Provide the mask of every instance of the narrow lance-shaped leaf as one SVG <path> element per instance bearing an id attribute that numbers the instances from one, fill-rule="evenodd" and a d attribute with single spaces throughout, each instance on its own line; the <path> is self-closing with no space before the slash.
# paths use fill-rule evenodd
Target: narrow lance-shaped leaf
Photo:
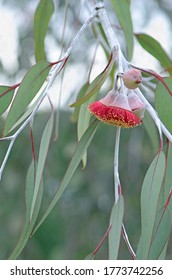
<path id="1" fill-rule="evenodd" d="M 52 114 L 44 130 L 41 140 L 39 154 L 37 168 L 34 191 L 30 215 L 30 220 L 32 220 L 32 217 L 36 203 L 39 191 L 40 186 L 41 184 L 44 167 L 47 155 L 50 142 L 53 128 L 53 114 Z"/>
<path id="2" fill-rule="evenodd" d="M 122 227 L 123 218 L 124 210 L 124 204 L 123 197 L 124 196 L 120 195 L 118 200 L 116 204 L 113 206 L 110 219 L 110 225 L 112 225 L 111 229 L 109 233 L 109 259 L 112 260 L 116 260 L 118 256 L 118 254 L 120 242 Z"/>
<path id="3" fill-rule="evenodd" d="M 166 163 L 165 174 L 159 200 L 158 209 L 154 230 L 152 242 L 150 250 L 149 259 L 165 259 L 169 239 L 172 225 L 171 223 L 172 209 L 172 198 L 171 200 L 172 192 L 171 188 L 172 184 L 172 150 L 170 142 L 169 144 L 164 146 L 164 150 L 166 154 Z"/>
<path id="4" fill-rule="evenodd" d="M 23 114 L 16 122 L 14 125 L 13 127 L 12 125 L 11 131 L 15 129 L 29 117 L 38 103 L 40 99 L 39 97 L 38 99 L 36 99 L 34 103 L 28 107 L 27 108 L 25 112 Z"/>
<path id="5" fill-rule="evenodd" d="M 27 73 L 22 81 L 14 99 L 9 112 L 5 123 L 4 133 L 5 137 L 18 119 L 24 112 L 27 107 L 33 99 L 40 89 L 45 81 L 50 69 L 51 64 L 45 61 L 42 61 L 33 66 Z"/>
<path id="6" fill-rule="evenodd" d="M 88 127 L 90 122 L 91 116 L 91 115 L 87 108 L 90 103 L 95 101 L 96 97 L 97 99 L 97 94 L 96 94 L 92 96 L 87 102 L 80 106 L 79 114 L 78 116 L 77 129 L 77 133 L 78 141 L 79 141 L 84 133 Z M 82 157 L 83 169 L 86 167 L 87 159 L 87 150 Z"/>
<path id="7" fill-rule="evenodd" d="M 77 99 L 79 99 L 84 96 L 86 92 L 89 85 L 89 84 L 87 81 L 81 88 L 79 91 L 78 96 L 77 94 Z M 79 105 L 78 107 L 75 107 L 71 117 L 71 119 L 73 122 L 77 122 L 79 114 L 80 109 Z"/>
<path id="8" fill-rule="evenodd" d="M 164 177 L 165 167 L 165 157 L 163 152 L 160 152 L 155 158 L 151 164 L 147 172 L 142 186 L 141 199 L 141 235 L 138 247 L 136 257 L 137 255 L 137 259 L 148 259 L 152 240 L 158 207 L 160 195 Z"/>
<path id="9" fill-rule="evenodd" d="M 171 97 L 165 88 L 161 83 L 158 83 L 156 90 L 155 106 L 159 116 L 164 124 L 171 133 L 172 133 L 172 123 L 171 119 L 172 115 L 172 95 Z M 171 78 L 164 78 L 164 80 L 167 85 L 171 90 L 172 92 L 172 82 Z"/>
<path id="10" fill-rule="evenodd" d="M 154 122 L 150 116 L 147 112 L 147 110 L 144 115 L 143 123 L 149 138 L 150 139 L 151 147 L 154 152 L 154 154 L 156 154 L 159 148 L 159 137 L 157 128 Z"/>
<path id="11" fill-rule="evenodd" d="M 171 217 L 169 212 L 167 208 L 165 209 L 161 209 L 157 214 L 155 222 L 154 231 L 149 252 L 148 259 L 158 259 L 161 254 L 162 253 L 169 238 L 171 229 Z"/>
<path id="12" fill-rule="evenodd" d="M 14 94 L 15 89 L 11 87 L 7 86 L 0 86 L 0 116 L 4 113 L 10 104 L 11 101 Z"/>
<path id="13" fill-rule="evenodd" d="M 37 202 L 36 208 L 35 206 L 32 222 L 31 220 L 30 222 L 30 214 L 32 201 L 34 190 L 35 179 L 34 177 L 35 173 L 34 162 L 32 161 L 28 171 L 26 181 L 25 200 L 25 221 L 24 226 L 21 233 L 17 243 L 13 251 L 9 257 L 9 259 L 16 259 L 20 254 L 24 248 L 29 239 L 38 215 L 42 199 L 43 189 L 43 184 L 41 184 L 41 188 L 40 186 Z"/>
<path id="14" fill-rule="evenodd" d="M 48 25 L 51 17 L 54 11 L 54 7 L 53 0 L 40 0 L 39 4 L 36 10 L 34 18 L 34 27 L 35 47 L 35 54 L 36 60 L 37 62 L 46 59 L 45 54 L 44 45 L 44 41 L 46 33 L 48 29 Z"/>
<path id="15" fill-rule="evenodd" d="M 168 199 L 170 191 L 171 193 L 172 181 L 172 144 L 170 143 L 168 143 L 168 146 L 166 160 L 166 171 L 164 181 L 164 202 L 165 204 Z M 168 208 L 170 212 L 171 218 L 172 216 L 172 199 L 170 199 L 169 203 Z"/>
<path id="16" fill-rule="evenodd" d="M 87 128 L 88 128 L 90 119 L 90 115 L 87 110 L 88 100 L 87 102 L 79 107 L 75 107 L 75 114 L 77 114 L 78 121 L 77 122 L 77 137 L 78 141 L 79 141 Z M 80 99 L 85 93 L 88 87 L 88 83 L 86 83 L 82 88 L 78 95 Z M 83 168 L 85 168 L 87 159 L 87 152 L 85 152 L 82 158 L 83 166 Z"/>
<path id="17" fill-rule="evenodd" d="M 93 122 L 86 131 L 79 142 L 76 148 L 72 158 L 69 164 L 64 177 L 63 178 L 61 183 L 56 192 L 54 197 L 45 213 L 40 221 L 36 227 L 33 233 L 36 231 L 50 213 L 56 204 L 68 185 L 81 160 L 91 141 L 96 131 L 99 121 L 95 120 Z"/>
<path id="18" fill-rule="evenodd" d="M 162 67 L 168 70 L 169 68 L 169 72 L 171 71 L 172 73 L 172 69 L 170 70 L 170 69 L 172 66 L 172 62 L 168 55 L 159 42 L 152 37 L 146 34 L 140 33 L 139 34 L 135 34 L 135 35 L 139 42 L 142 47 L 153 56 L 161 63 Z"/>
<path id="19" fill-rule="evenodd" d="M 103 85 L 111 70 L 113 62 L 112 57 L 112 55 L 111 55 L 108 63 L 104 70 L 92 81 L 87 89 L 87 90 L 84 96 L 79 99 L 74 103 L 71 105 L 70 106 L 70 107 L 74 107 L 79 106 L 83 104 L 87 101 L 94 95 L 99 92 L 100 89 L 102 85 Z"/>
<path id="20" fill-rule="evenodd" d="M 167 242 L 166 244 L 158 259 L 159 260 L 165 260 L 167 248 Z"/>
<path id="21" fill-rule="evenodd" d="M 121 0 L 123 1 L 116 0 L 112 0 L 112 4 L 114 8 L 116 15 L 123 30 L 125 35 L 127 48 L 128 60 L 131 60 L 133 52 L 134 41 L 133 38 L 133 28 L 131 16 L 130 7 L 130 1 L 128 0 Z"/>

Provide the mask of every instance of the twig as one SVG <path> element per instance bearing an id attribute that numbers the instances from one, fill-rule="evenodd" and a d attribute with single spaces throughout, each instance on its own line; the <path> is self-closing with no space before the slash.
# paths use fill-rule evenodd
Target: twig
<path id="1" fill-rule="evenodd" d="M 92 253 L 93 256 L 95 256 L 99 250 L 105 240 L 109 233 L 112 227 L 112 225 L 110 225 L 104 235 L 100 242 L 96 248 Z"/>
<path id="2" fill-rule="evenodd" d="M 15 138 L 12 138 L 12 139 L 10 143 L 6 153 L 3 161 L 1 165 L 0 172 L 0 179 L 1 181 L 2 174 L 6 165 L 8 159 L 12 148 L 14 144 L 15 140 Z"/>
<path id="3" fill-rule="evenodd" d="M 129 251 L 132 257 L 132 259 L 135 259 L 136 258 L 136 254 L 135 254 L 134 250 L 133 250 L 131 245 L 126 231 L 125 228 L 124 224 L 122 224 L 122 231 L 123 237 L 125 241 Z"/>
<path id="4" fill-rule="evenodd" d="M 118 166 L 119 158 L 119 150 L 120 136 L 121 128 L 117 128 L 116 131 L 116 139 L 115 143 L 114 160 L 114 180 L 115 196 L 115 203 L 117 203 L 119 196 L 119 188 L 120 184 L 119 175 L 119 170 Z"/>
<path id="5" fill-rule="evenodd" d="M 118 67 L 119 72 L 124 72 L 129 68 L 129 64 L 123 55 L 118 41 L 114 33 L 106 13 L 106 11 L 104 7 L 104 1 L 102 0 L 97 0 L 97 4 L 98 14 L 101 24 L 105 33 L 110 46 L 112 50 L 115 50 L 116 56 L 114 59 Z M 115 203 L 117 203 L 119 196 L 119 188 L 121 188 L 120 183 L 118 166 L 119 158 L 119 153 L 120 133 L 121 129 L 117 127 L 116 132 L 115 150 L 114 155 L 114 177 L 115 197 Z M 129 241 L 124 225 L 123 224 L 122 229 L 123 237 L 132 256 L 132 258 L 135 258 L 135 254 Z"/>
<path id="6" fill-rule="evenodd" d="M 30 115 L 24 122 L 16 132 L 11 136 L 1 138 L 0 141 L 5 140 L 10 140 L 11 142 L 9 146 L 6 154 L 0 168 L 0 181 L 9 156 L 14 143 L 18 136 L 34 117 L 38 110 L 44 99 L 47 95 L 50 89 L 53 84 L 56 77 L 59 74 L 72 51 L 82 34 L 88 26 L 93 20 L 97 15 L 97 11 L 95 8 L 92 13 L 91 13 L 89 17 L 82 26 L 74 38 L 64 55 L 59 64 L 52 63 L 52 67 L 48 76 L 47 80 L 47 84 L 44 90 L 43 91 L 40 99 L 36 106 Z"/>
<path id="7" fill-rule="evenodd" d="M 122 53 L 120 46 L 120 45 L 112 28 L 109 20 L 107 16 L 106 11 L 104 5 L 104 0 L 97 0 L 97 4 L 98 16 L 101 24 L 106 36 L 111 49 L 116 51 L 116 55 L 115 59 L 114 59 L 118 67 L 120 72 L 124 72 L 129 69 L 127 68 L 134 67 L 140 69 L 140 68 L 133 65 L 127 61 Z M 162 148 L 162 131 L 171 143 L 172 141 L 172 136 L 165 126 L 161 121 L 158 116 L 156 112 L 149 102 L 148 102 L 139 89 L 137 89 L 137 92 L 140 98 L 144 103 L 146 106 L 146 108 L 152 118 L 157 126 L 159 133 L 161 142 L 160 144 Z"/>
<path id="8" fill-rule="evenodd" d="M 160 147 L 162 147 L 163 143 L 162 131 L 162 127 L 161 124 L 162 124 L 158 116 L 156 111 L 155 110 L 147 100 L 139 89 L 136 89 L 135 91 L 143 103 L 145 104 L 146 108 L 146 109 L 154 121 L 158 129 L 160 138 Z M 171 136 L 171 141 L 172 139 L 172 134 Z M 171 143 L 170 139 L 169 140 Z"/>

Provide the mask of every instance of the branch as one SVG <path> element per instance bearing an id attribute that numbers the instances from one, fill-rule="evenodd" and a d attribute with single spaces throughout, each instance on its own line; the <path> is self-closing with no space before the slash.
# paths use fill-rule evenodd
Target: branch
<path id="1" fill-rule="evenodd" d="M 104 4 L 104 0 L 97 0 L 96 9 L 97 7 L 98 15 L 99 19 L 111 49 L 116 51 L 116 56 L 114 60 L 118 67 L 118 72 L 124 72 L 126 71 L 131 67 L 142 69 L 138 67 L 133 65 L 127 61 L 122 53 L 120 46 L 120 45 L 112 28 L 109 20 L 107 16 Z M 160 145 L 162 149 L 162 131 L 171 143 L 172 143 L 172 136 L 165 126 L 161 121 L 158 116 L 157 112 L 155 110 L 143 95 L 141 91 L 137 88 L 137 93 L 142 101 L 146 106 L 146 108 L 150 115 L 154 121 L 158 129 L 160 137 L 161 144 Z"/>
<path id="2" fill-rule="evenodd" d="M 115 144 L 114 161 L 114 179 L 115 195 L 115 203 L 117 203 L 119 196 L 120 179 L 119 178 L 119 170 L 118 166 L 119 160 L 119 152 L 120 136 L 121 128 L 117 128 L 116 131 L 116 139 Z"/>
<path id="3" fill-rule="evenodd" d="M 123 54 L 121 50 L 120 45 L 113 30 L 109 20 L 107 16 L 104 4 L 104 0 L 97 0 L 96 8 L 98 12 L 98 16 L 103 29 L 106 36 L 109 44 L 113 52 L 114 49 L 116 52 L 116 57 L 115 61 L 118 66 L 119 70 L 119 72 L 125 72 L 126 69 L 128 69 L 128 63 Z"/>
<path id="4" fill-rule="evenodd" d="M 60 61 L 59 63 L 51 63 L 52 67 L 48 76 L 47 80 L 47 84 L 44 90 L 43 91 L 39 101 L 34 109 L 30 115 L 24 122 L 16 132 L 11 136 L 6 137 L 4 138 L 0 138 L 0 141 L 6 140 L 10 140 L 11 142 L 9 146 L 6 154 L 0 168 L 0 181 L 9 156 L 15 141 L 19 135 L 23 130 L 33 119 L 43 101 L 48 94 L 50 89 L 52 86 L 57 76 L 61 71 L 62 70 L 64 65 L 69 57 L 73 49 L 77 43 L 81 36 L 84 31 L 97 15 L 97 11 L 95 8 L 92 13 L 91 13 L 89 17 L 82 26 L 72 41 L 70 45 L 66 51 L 63 57 Z"/>

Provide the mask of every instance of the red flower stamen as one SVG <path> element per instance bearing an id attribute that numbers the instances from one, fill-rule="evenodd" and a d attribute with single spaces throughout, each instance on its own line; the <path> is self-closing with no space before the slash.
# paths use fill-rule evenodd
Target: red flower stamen
<path id="1" fill-rule="evenodd" d="M 96 101 L 88 106 L 89 111 L 98 119 L 108 124 L 114 125 L 120 127 L 127 128 L 131 128 L 141 124 L 142 122 L 136 115 L 132 113 L 132 111 L 127 110 L 124 108 L 113 106 L 108 105 L 108 106 L 101 103 L 101 101 Z"/>

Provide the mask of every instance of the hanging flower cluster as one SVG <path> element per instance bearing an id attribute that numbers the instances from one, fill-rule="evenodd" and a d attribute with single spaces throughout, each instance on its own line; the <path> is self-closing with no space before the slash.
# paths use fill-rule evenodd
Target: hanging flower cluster
<path id="1" fill-rule="evenodd" d="M 106 96 L 100 100 L 92 103 L 88 107 L 89 111 L 98 119 L 108 124 L 114 125 L 120 127 L 127 128 L 131 128 L 140 125 L 142 121 L 144 115 L 145 105 L 136 94 L 133 90 L 125 91 L 127 92 L 122 92 L 112 89 Z M 129 88 L 136 88 L 136 84 L 141 83 L 141 76 L 138 77 L 138 73 L 134 73 L 136 77 L 133 77 L 132 73 L 127 73 L 133 70 L 130 70 L 121 76 L 123 80 L 125 85 Z"/>

